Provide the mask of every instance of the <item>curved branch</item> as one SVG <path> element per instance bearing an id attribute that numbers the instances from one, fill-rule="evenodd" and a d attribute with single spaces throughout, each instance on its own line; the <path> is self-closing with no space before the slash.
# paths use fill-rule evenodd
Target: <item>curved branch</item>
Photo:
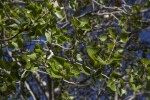
<path id="1" fill-rule="evenodd" d="M 28 29 L 26 28 L 23 30 L 19 30 L 19 32 L 15 35 L 9 38 L 5 39 L 0 39 L 0 41 L 1 41 L 4 42 L 2 41 L 7 41 L 11 40 L 16 37 L 22 32 Z"/>

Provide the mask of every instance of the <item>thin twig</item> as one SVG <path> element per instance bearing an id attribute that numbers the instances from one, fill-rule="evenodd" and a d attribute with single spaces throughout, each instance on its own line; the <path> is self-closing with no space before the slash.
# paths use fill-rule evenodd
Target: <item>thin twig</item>
<path id="1" fill-rule="evenodd" d="M 107 60 L 105 61 L 109 61 L 111 57 L 116 45 L 116 41 L 114 41 L 114 44 L 111 52 Z"/>
<path id="2" fill-rule="evenodd" d="M 112 13 L 111 14 L 119 23 L 119 19 Z"/>
<path id="3" fill-rule="evenodd" d="M 25 81 L 25 84 L 28 90 L 33 98 L 33 100 L 37 100 L 35 95 L 31 89 L 30 85 L 26 82 L 28 81 Z"/>

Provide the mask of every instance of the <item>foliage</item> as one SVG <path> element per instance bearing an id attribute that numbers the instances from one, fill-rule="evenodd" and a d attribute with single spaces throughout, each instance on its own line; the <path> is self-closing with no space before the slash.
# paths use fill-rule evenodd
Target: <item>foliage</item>
<path id="1" fill-rule="evenodd" d="M 148 42 L 143 41 L 139 38 L 140 32 L 145 30 L 148 28 L 150 21 L 146 14 L 149 12 L 150 2 L 149 0 L 144 0 L 142 4 L 138 3 L 134 0 L 115 0 L 111 2 L 103 0 L 60 0 L 53 2 L 52 0 L 36 1 L 25 0 L 21 1 L 8 1 L 10 0 L 2 1 L 0 0 L 0 73 L 0 97 L 3 98 L 26 99 L 33 98 L 34 100 L 39 99 L 45 99 L 49 100 L 60 99 L 83 99 L 89 98 L 93 99 L 100 98 L 108 99 L 117 98 L 124 99 L 135 98 L 139 95 L 150 93 L 149 87 L 150 85 L 150 62 L 147 55 L 149 52 Z M 150 98 L 149 96 L 145 95 L 146 98 Z M 59 6 L 55 6 L 57 2 Z M 86 88 L 86 92 L 82 90 Z M 135 94 L 132 97 L 131 93 Z"/>

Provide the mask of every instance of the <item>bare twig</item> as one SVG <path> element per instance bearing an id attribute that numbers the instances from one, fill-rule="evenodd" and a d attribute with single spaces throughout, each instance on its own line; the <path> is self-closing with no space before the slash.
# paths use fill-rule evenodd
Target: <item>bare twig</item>
<path id="1" fill-rule="evenodd" d="M 112 50 L 107 60 L 105 61 L 109 61 L 112 55 L 116 45 L 116 41 L 115 39 L 114 44 Z"/>
<path id="2" fill-rule="evenodd" d="M 142 91 L 138 93 L 135 93 L 132 95 L 125 98 L 125 100 L 133 100 L 135 98 L 137 98 L 135 97 L 143 94 L 150 94 L 150 91 Z"/>
<path id="3" fill-rule="evenodd" d="M 119 19 L 112 13 L 111 14 L 119 23 Z"/>
<path id="4" fill-rule="evenodd" d="M 33 100 L 37 100 L 35 95 L 31 89 L 30 85 L 26 82 L 28 81 L 25 81 L 25 84 L 28 90 L 33 98 Z"/>

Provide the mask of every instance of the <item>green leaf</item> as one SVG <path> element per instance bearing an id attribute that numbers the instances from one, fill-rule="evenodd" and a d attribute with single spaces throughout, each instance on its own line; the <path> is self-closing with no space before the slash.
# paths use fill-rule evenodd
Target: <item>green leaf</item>
<path id="1" fill-rule="evenodd" d="M 71 72 L 75 75 L 81 74 L 80 73 L 79 67 L 80 67 L 82 66 L 75 64 L 73 64 L 71 68 Z"/>
<path id="2" fill-rule="evenodd" d="M 37 59 L 36 53 L 32 53 L 31 55 L 27 55 L 30 59 L 35 60 Z"/>
<path id="3" fill-rule="evenodd" d="M 18 49 L 18 43 L 14 42 L 11 43 L 14 49 Z"/>
<path id="4" fill-rule="evenodd" d="M 150 67 L 148 67 L 147 69 L 149 76 L 150 74 Z"/>
<path id="5" fill-rule="evenodd" d="M 62 70 L 62 66 L 61 65 L 56 63 L 57 62 L 49 62 L 50 65 L 53 71 L 58 72 L 61 70 Z"/>
<path id="6" fill-rule="evenodd" d="M 36 67 L 31 67 L 29 70 L 32 72 L 34 72 L 38 70 L 40 68 Z"/>
<path id="7" fill-rule="evenodd" d="M 62 78 L 61 74 L 60 76 L 59 73 L 57 73 L 52 70 L 50 70 L 50 75 L 51 73 L 52 77 L 57 78 Z"/>
<path id="8" fill-rule="evenodd" d="M 109 32 L 110 36 L 114 39 L 116 37 L 116 33 L 112 31 L 113 30 L 109 28 Z"/>
<path id="9" fill-rule="evenodd" d="M 105 34 L 102 35 L 98 38 L 102 41 L 105 41 L 107 39 L 107 35 Z"/>
<path id="10" fill-rule="evenodd" d="M 112 91 L 116 91 L 116 87 L 115 82 L 110 79 L 109 79 L 107 84 L 108 88 L 109 86 Z"/>
<path id="11" fill-rule="evenodd" d="M 134 81 L 132 74 L 131 74 L 129 78 L 129 82 L 131 83 L 135 82 Z"/>
<path id="12" fill-rule="evenodd" d="M 123 88 L 125 84 L 124 85 L 124 81 L 120 78 L 121 87 Z"/>
<path id="13" fill-rule="evenodd" d="M 61 76 L 58 72 L 56 72 L 52 69 L 49 67 L 46 68 L 46 72 L 48 72 L 52 77 L 57 78 L 62 78 L 62 74 Z"/>
<path id="14" fill-rule="evenodd" d="M 42 50 L 40 49 L 35 49 L 35 52 L 38 53 L 42 53 Z"/>
<path id="15" fill-rule="evenodd" d="M 111 50 L 113 48 L 114 44 L 112 43 L 107 43 L 107 45 Z"/>
<path id="16" fill-rule="evenodd" d="M 127 91 L 126 90 L 121 88 L 117 88 L 117 91 L 120 96 L 121 96 L 127 93 Z"/>
<path id="17" fill-rule="evenodd" d="M 150 60 L 149 62 L 148 58 L 143 58 L 141 61 L 143 64 L 148 65 L 150 64 Z"/>
<path id="18" fill-rule="evenodd" d="M 64 65 L 65 59 L 61 57 L 55 56 L 53 56 L 54 60 L 56 60 L 59 64 Z"/>
<path id="19" fill-rule="evenodd" d="M 110 62 L 114 61 L 112 59 L 108 61 L 106 61 L 102 60 L 98 55 L 97 59 L 100 63 L 104 65 L 108 65 L 112 63 Z"/>
<path id="20" fill-rule="evenodd" d="M 80 23 L 78 19 L 72 16 L 72 24 L 76 26 L 77 28 L 80 24 Z"/>
<path id="21" fill-rule="evenodd" d="M 116 49 L 118 50 L 117 51 L 120 53 L 121 53 L 125 50 L 121 47 L 120 47 Z"/>
<path id="22" fill-rule="evenodd" d="M 30 61 L 27 61 L 26 66 L 25 65 L 26 69 L 29 69 L 31 66 Z"/>
<path id="23" fill-rule="evenodd" d="M 84 65 L 80 67 L 82 68 L 81 69 L 83 72 L 84 73 L 87 75 L 90 75 L 90 70 Z"/>
<path id="24" fill-rule="evenodd" d="M 85 24 L 82 28 L 82 30 L 90 31 L 92 29 L 90 25 L 89 24 Z"/>
<path id="25" fill-rule="evenodd" d="M 67 73 L 70 73 L 70 64 L 65 62 L 64 65 L 66 69 Z"/>
<path id="26" fill-rule="evenodd" d="M 20 21 L 14 18 L 12 19 L 18 24 L 20 24 Z"/>
<path id="27" fill-rule="evenodd" d="M 17 39 L 18 47 L 21 48 L 23 47 L 24 40 L 23 37 L 21 37 Z"/>
<path id="28" fill-rule="evenodd" d="M 7 85 L 5 84 L 4 83 L 2 87 L 0 87 L 0 90 L 3 92 L 7 90 Z"/>
<path id="29" fill-rule="evenodd" d="M 123 58 L 125 56 L 117 54 L 115 55 L 114 56 L 113 60 L 119 60 Z"/>
<path id="30" fill-rule="evenodd" d="M 7 27 L 14 29 L 18 29 L 18 25 L 16 24 L 12 24 Z"/>
<path id="31" fill-rule="evenodd" d="M 94 60 L 96 60 L 96 57 L 93 55 L 96 55 L 100 50 L 100 49 L 92 45 L 88 45 L 87 48 L 87 52 L 90 57 Z"/>
<path id="32" fill-rule="evenodd" d="M 141 88 L 143 87 L 140 85 L 137 86 L 137 88 L 135 84 L 131 84 L 134 91 L 136 91 L 140 89 Z"/>
<path id="33" fill-rule="evenodd" d="M 122 43 L 123 41 L 125 43 L 129 40 L 128 35 L 130 32 L 128 32 L 124 29 L 122 29 L 120 33 L 120 38 Z"/>
<path id="34" fill-rule="evenodd" d="M 63 18 L 62 11 L 56 10 L 55 14 L 58 18 L 62 19 Z"/>
<path id="35" fill-rule="evenodd" d="M 76 57 L 77 61 L 83 61 L 82 58 L 81 54 L 77 54 Z"/>
<path id="36" fill-rule="evenodd" d="M 48 43 L 51 43 L 51 32 L 45 32 L 46 40 L 47 38 Z"/>
<path id="37" fill-rule="evenodd" d="M 118 73 L 113 71 L 111 77 L 115 78 L 116 80 L 119 76 L 119 74 Z"/>
<path id="38" fill-rule="evenodd" d="M 5 60 L 1 61 L 3 62 L 3 65 L 6 70 L 11 70 L 12 68 L 11 64 Z"/>
<path id="39" fill-rule="evenodd" d="M 74 96 L 68 96 L 70 97 L 67 99 L 72 100 L 74 99 Z"/>

